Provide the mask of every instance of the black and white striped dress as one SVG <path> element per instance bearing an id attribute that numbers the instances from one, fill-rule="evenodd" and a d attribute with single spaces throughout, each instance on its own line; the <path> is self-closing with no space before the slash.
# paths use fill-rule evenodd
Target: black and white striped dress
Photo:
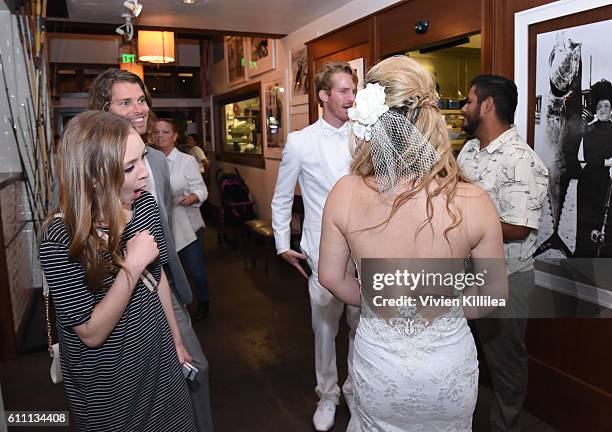
<path id="1" fill-rule="evenodd" d="M 89 348 L 79 338 L 72 328 L 88 321 L 96 304 L 101 301 L 115 277 L 104 278 L 101 291 L 92 294 L 85 285 L 85 273 L 82 264 L 69 258 L 68 251 L 70 239 L 61 217 L 56 217 L 45 230 L 40 248 L 40 259 L 55 307 L 57 332 L 60 345 L 62 373 L 73 420 L 77 430 L 96 431 L 195 431 L 193 411 L 186 382 L 183 376 L 167 321 L 157 292 L 152 292 L 139 281 L 121 318 L 103 345 L 97 348 Z M 121 239 L 121 246 L 125 252 L 125 243 L 138 232 L 148 229 L 157 241 L 160 256 L 147 268 L 158 282 L 161 276 L 161 266 L 169 261 L 160 224 L 158 208 L 151 194 L 145 192 L 134 202 L 132 218 L 127 225 Z"/>

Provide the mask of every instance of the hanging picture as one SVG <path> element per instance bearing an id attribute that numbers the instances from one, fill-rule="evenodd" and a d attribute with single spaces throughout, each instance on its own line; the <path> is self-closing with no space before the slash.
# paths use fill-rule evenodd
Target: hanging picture
<path id="1" fill-rule="evenodd" d="M 364 87 L 364 60 L 363 58 L 359 58 L 349 61 L 348 63 L 351 67 L 358 78 L 357 90 L 365 88 Z"/>
<path id="2" fill-rule="evenodd" d="M 282 150 L 285 143 L 287 130 L 286 119 L 287 111 L 286 106 L 286 99 L 285 78 L 277 78 L 263 83 L 264 91 L 264 102 L 266 133 L 266 157 L 275 157 L 280 158 L 282 155 Z"/>
<path id="3" fill-rule="evenodd" d="M 515 14 L 515 80 L 519 94 L 515 122 L 519 133 L 527 139 L 547 167 L 549 184 L 548 197 L 539 225 L 536 254 L 536 285 L 603 305 L 612 305 L 612 293 L 600 289 L 609 286 L 601 277 L 610 266 L 597 258 L 612 257 L 612 226 L 609 221 L 612 186 L 611 174 L 612 160 L 612 46 L 601 43 L 601 35 L 612 33 L 612 7 L 599 0 L 564 1 L 563 7 L 540 7 Z"/>
<path id="4" fill-rule="evenodd" d="M 308 71 L 307 50 L 306 45 L 296 50 L 290 51 L 290 73 L 291 81 L 290 85 L 291 91 L 291 105 L 299 105 L 308 103 Z"/>
<path id="5" fill-rule="evenodd" d="M 247 61 L 248 76 L 250 77 L 275 69 L 275 43 L 274 39 L 252 37 L 247 39 L 247 46 L 248 52 Z"/>
<path id="6" fill-rule="evenodd" d="M 246 81 L 246 63 L 244 45 L 244 38 L 235 36 L 226 37 L 225 46 L 226 53 L 225 53 L 228 75 L 228 82 L 230 86 Z"/>

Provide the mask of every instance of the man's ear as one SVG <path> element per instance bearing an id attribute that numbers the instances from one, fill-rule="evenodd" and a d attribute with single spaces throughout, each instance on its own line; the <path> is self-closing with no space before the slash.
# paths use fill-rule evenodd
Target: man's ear
<path id="1" fill-rule="evenodd" d="M 325 90 L 319 90 L 318 95 L 320 100 L 326 103 L 327 103 L 329 99 L 329 95 L 328 94 Z"/>
<path id="2" fill-rule="evenodd" d="M 495 105 L 492 96 L 488 96 L 481 104 L 481 114 L 491 112 L 495 110 Z"/>

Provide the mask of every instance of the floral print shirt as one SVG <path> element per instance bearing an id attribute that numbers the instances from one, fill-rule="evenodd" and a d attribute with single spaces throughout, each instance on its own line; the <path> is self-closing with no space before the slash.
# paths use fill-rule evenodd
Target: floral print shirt
<path id="1" fill-rule="evenodd" d="M 537 233 L 543 205 L 547 202 L 548 180 L 548 171 L 538 155 L 518 134 L 516 127 L 512 127 L 492 141 L 485 149 L 480 150 L 480 141 L 476 139 L 471 140 L 465 144 L 458 157 L 459 167 L 463 174 L 482 187 L 488 192 L 497 209 L 501 223 L 530 227 L 531 231 L 524 240 L 504 241 L 504 247 L 508 274 L 533 269 L 533 254 L 536 248 Z"/>

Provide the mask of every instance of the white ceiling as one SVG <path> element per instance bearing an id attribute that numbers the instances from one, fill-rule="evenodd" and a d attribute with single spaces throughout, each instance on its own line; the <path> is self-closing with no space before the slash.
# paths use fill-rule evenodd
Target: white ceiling
<path id="1" fill-rule="evenodd" d="M 192 5 L 186 5 L 180 0 L 139 0 L 143 7 L 142 13 L 135 21 L 135 25 L 177 27 L 184 28 L 279 34 L 288 34 L 352 1 L 350 0 L 200 0 Z M 70 22 L 122 23 L 121 14 L 128 11 L 123 6 L 123 0 L 66 0 Z"/>

